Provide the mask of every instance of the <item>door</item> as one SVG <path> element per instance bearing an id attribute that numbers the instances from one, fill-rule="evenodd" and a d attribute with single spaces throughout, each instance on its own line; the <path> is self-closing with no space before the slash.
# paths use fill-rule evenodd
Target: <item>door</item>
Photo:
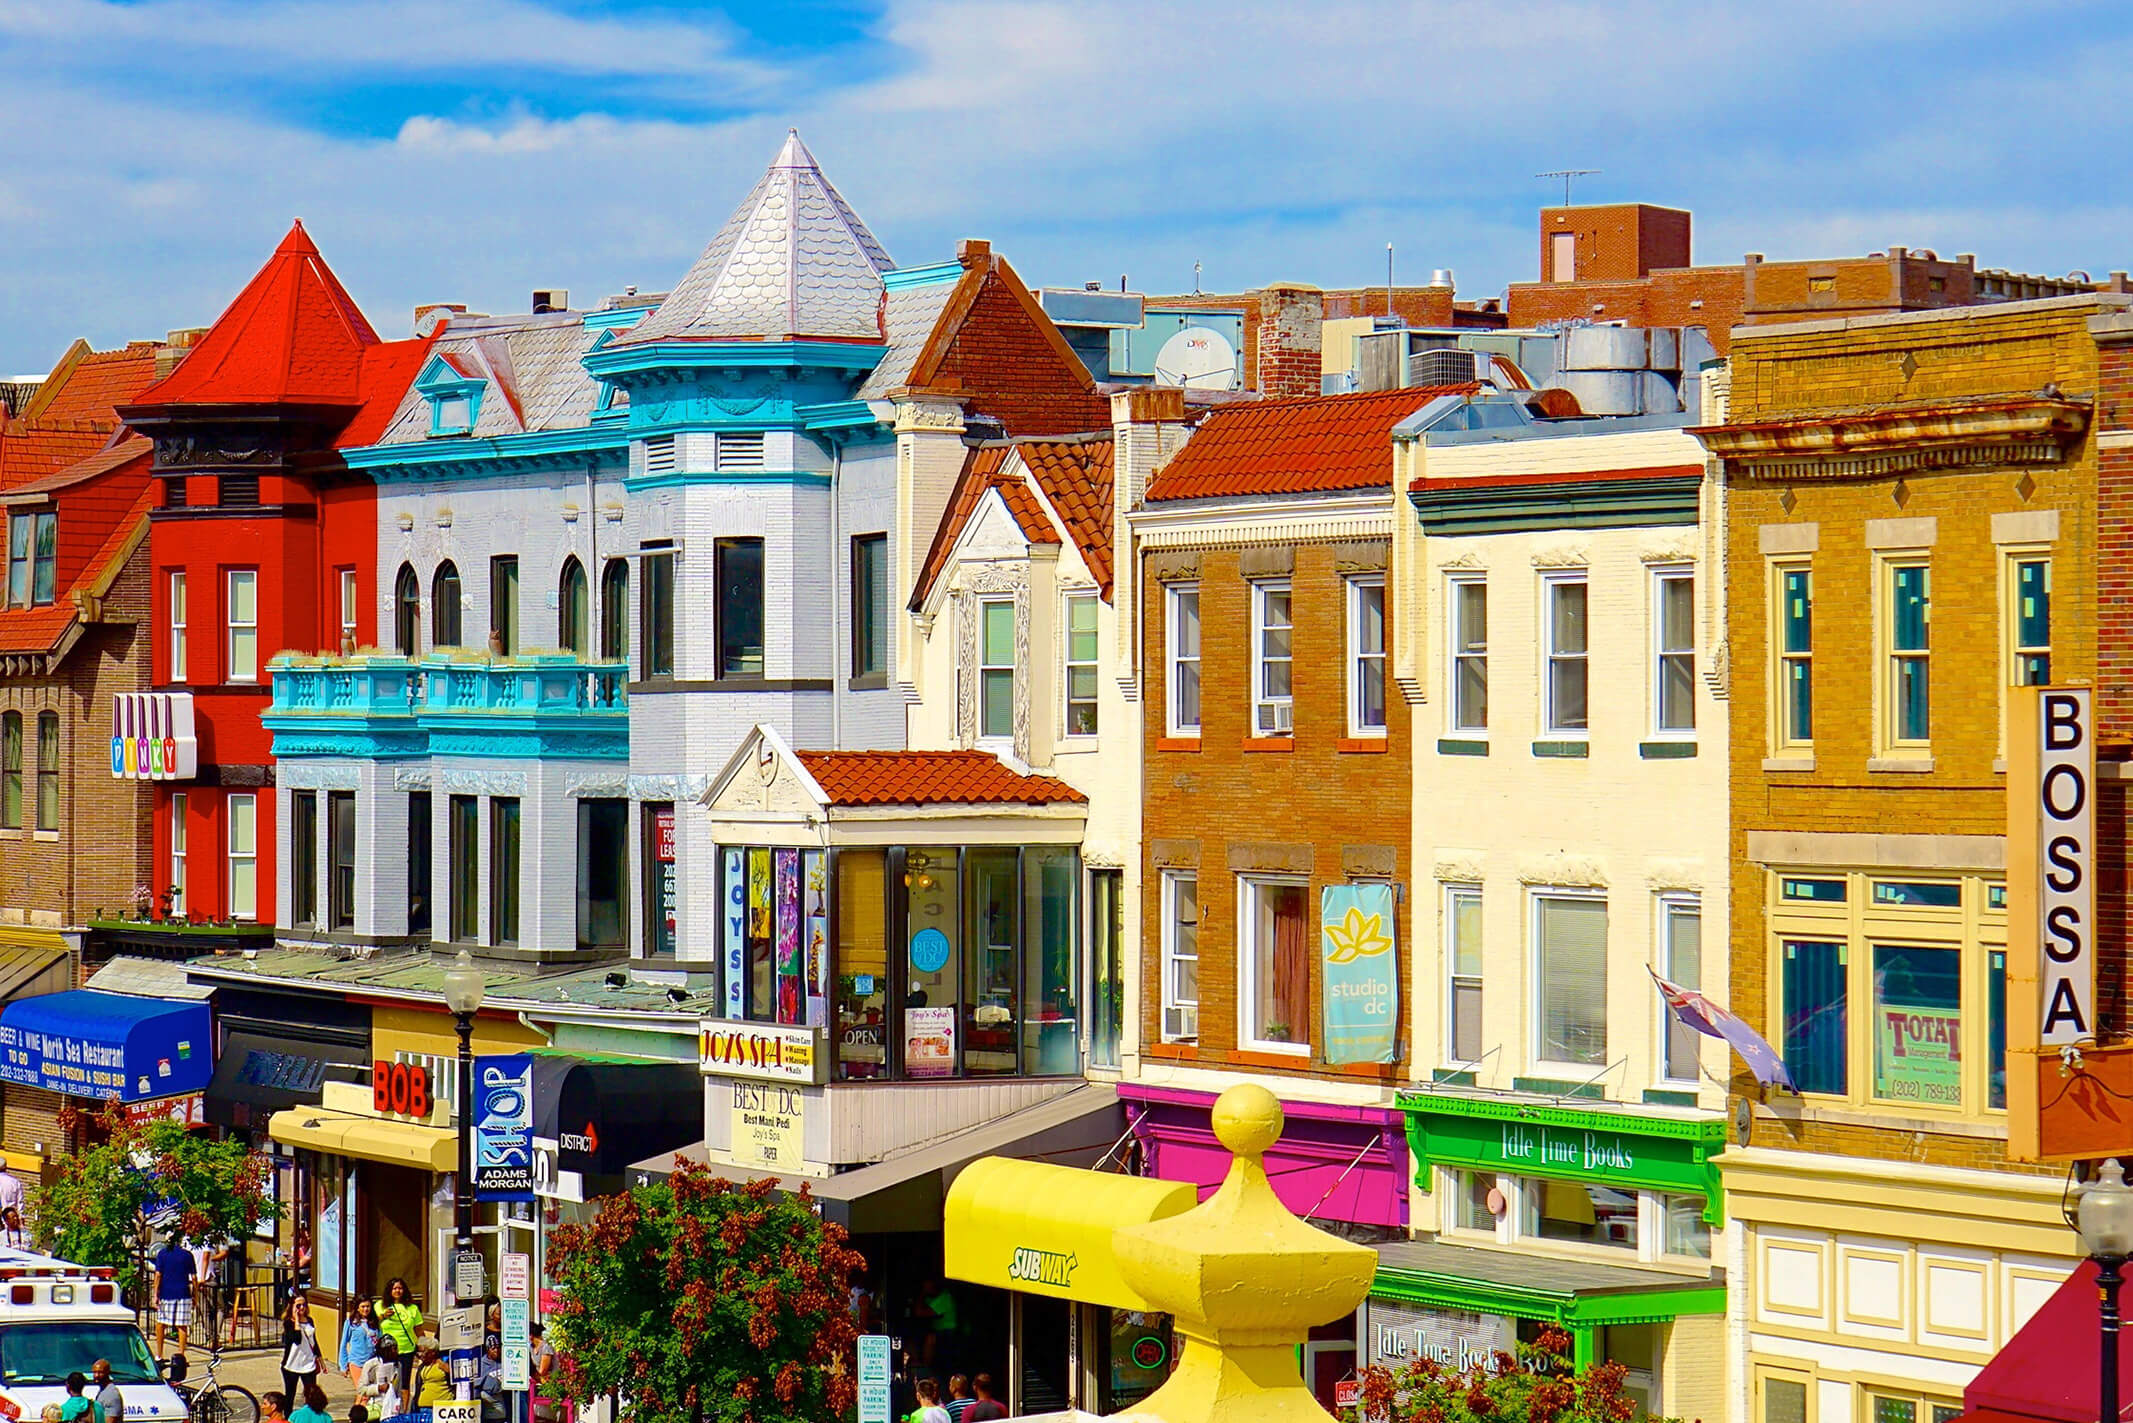
<path id="1" fill-rule="evenodd" d="M 357 1283 L 382 1295 L 392 1278 L 404 1278 L 415 1295 L 424 1296 L 426 1277 L 423 1243 L 427 1226 L 429 1179 L 426 1173 L 411 1168 L 380 1164 L 365 1164 L 359 1176 L 366 1230 L 362 1248 L 362 1268 Z M 440 1302 L 424 1298 L 425 1312 L 434 1313 Z"/>

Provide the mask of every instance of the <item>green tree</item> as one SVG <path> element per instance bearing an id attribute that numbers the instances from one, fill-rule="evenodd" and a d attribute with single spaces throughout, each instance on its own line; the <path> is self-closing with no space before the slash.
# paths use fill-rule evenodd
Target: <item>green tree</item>
<path id="1" fill-rule="evenodd" d="M 550 1237 L 560 1303 L 550 1316 L 562 1358 L 560 1392 L 581 1404 L 610 1393 L 620 1395 L 624 1423 L 825 1423 L 854 1414 L 857 1392 L 849 1361 L 855 1356 L 856 1329 L 848 1308 L 850 1278 L 865 1265 L 840 1226 L 820 1220 L 807 1193 L 784 1195 L 765 1179 L 737 1186 L 700 1165 L 684 1164 L 666 1181 L 606 1198 L 591 1225 L 562 1227 Z"/>
<path id="2" fill-rule="evenodd" d="M 1378 1423 L 1658 1423 L 1625 1389 L 1626 1368 L 1617 1362 L 1602 1362 L 1578 1374 L 1572 1369 L 1569 1335 L 1553 1327 L 1542 1330 L 1534 1344 L 1520 1344 L 1515 1352 L 1497 1351 L 1491 1360 L 1457 1370 L 1425 1358 L 1396 1369 L 1372 1365 L 1360 1370 L 1360 1407 L 1344 1412 L 1345 1423 L 1366 1419 Z"/>
<path id="3" fill-rule="evenodd" d="M 62 1258 L 82 1264 L 111 1267 L 127 1290 L 139 1289 L 146 1242 L 154 1226 L 190 1241 L 217 1241 L 250 1235 L 256 1223 L 279 1218 L 280 1207 L 268 1194 L 271 1166 L 267 1157 L 237 1141 L 212 1141 L 174 1120 L 127 1107 L 114 1100 L 93 1119 L 105 1140 L 61 1159 L 41 1194 L 32 1229 L 40 1247 Z M 71 1132 L 89 1118 L 76 1109 L 61 1122 Z"/>

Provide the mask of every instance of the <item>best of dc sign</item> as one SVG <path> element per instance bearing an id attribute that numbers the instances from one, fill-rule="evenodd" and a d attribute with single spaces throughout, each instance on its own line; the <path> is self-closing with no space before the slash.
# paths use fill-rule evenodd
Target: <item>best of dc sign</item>
<path id="1" fill-rule="evenodd" d="M 2040 962 L 2041 1044 L 2050 1047 L 2076 1042 L 2094 1034 L 2095 895 L 2094 890 L 2094 808 L 2095 762 L 2090 690 L 2083 688 L 2049 688 L 2039 693 L 2038 734 L 2038 895 Z"/>

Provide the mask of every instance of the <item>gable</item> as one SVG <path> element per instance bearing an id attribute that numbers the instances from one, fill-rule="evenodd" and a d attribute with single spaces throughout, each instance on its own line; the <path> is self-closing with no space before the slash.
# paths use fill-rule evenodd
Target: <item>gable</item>
<path id="1" fill-rule="evenodd" d="M 1005 261 L 994 258 L 973 291 L 957 293 L 968 303 L 958 319 L 953 309 L 914 368 L 912 385 L 928 394 L 963 401 L 971 411 L 998 419 L 1009 436 L 1063 434 L 1110 428 L 1109 400 L 1097 391 L 1088 372 Z"/>

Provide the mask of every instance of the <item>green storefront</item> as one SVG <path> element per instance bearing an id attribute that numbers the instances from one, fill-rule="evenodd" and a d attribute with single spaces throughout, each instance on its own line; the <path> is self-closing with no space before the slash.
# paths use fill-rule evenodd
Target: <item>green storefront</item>
<path id="1" fill-rule="evenodd" d="M 1723 1413 L 1722 1337 L 1726 1281 L 1712 1263 L 1725 1214 L 1717 1157 L 1727 1145 L 1724 1119 L 1685 1108 L 1624 1105 L 1568 1105 L 1560 1099 L 1443 1088 L 1401 1094 L 1417 1188 L 1416 1239 L 1384 1245 L 1368 1311 L 1364 1361 L 1398 1366 L 1422 1355 L 1457 1366 L 1556 1325 L 1569 1334 L 1578 1366 L 1612 1358 L 1629 1368 L 1632 1388 L 1656 1410 L 1679 1417 Z"/>

